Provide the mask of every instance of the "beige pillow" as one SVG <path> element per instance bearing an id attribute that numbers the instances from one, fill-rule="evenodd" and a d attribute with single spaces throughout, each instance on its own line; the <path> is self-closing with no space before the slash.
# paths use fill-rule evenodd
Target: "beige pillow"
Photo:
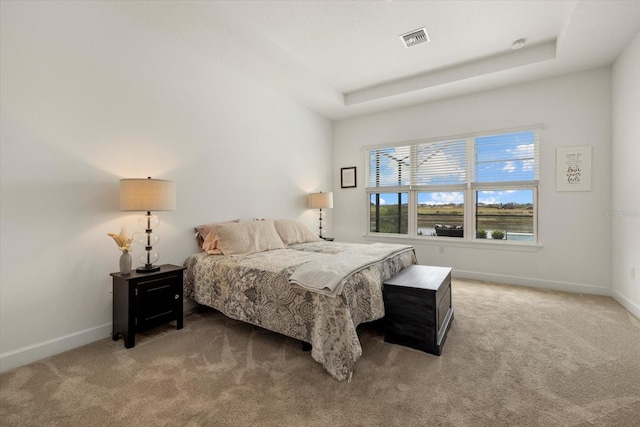
<path id="1" fill-rule="evenodd" d="M 282 249 L 286 247 L 276 231 L 273 220 L 266 220 L 262 221 L 257 221 L 236 223 L 220 224 L 215 227 L 218 240 L 217 248 L 221 250 L 224 255 L 231 255 L 248 254 L 277 249 Z"/>
<path id="2" fill-rule="evenodd" d="M 219 254 L 222 252 L 217 249 L 217 241 L 218 243 L 217 235 L 215 232 L 215 226 L 220 224 L 233 223 L 240 223 L 240 218 L 235 220 L 218 223 L 214 223 L 197 226 L 195 228 L 196 234 L 196 238 L 199 248 L 203 251 L 212 254 Z"/>
<path id="3" fill-rule="evenodd" d="M 285 245 L 290 245 L 299 243 L 316 242 L 322 240 L 304 224 L 293 220 L 274 220 L 275 227 L 278 234 Z"/>

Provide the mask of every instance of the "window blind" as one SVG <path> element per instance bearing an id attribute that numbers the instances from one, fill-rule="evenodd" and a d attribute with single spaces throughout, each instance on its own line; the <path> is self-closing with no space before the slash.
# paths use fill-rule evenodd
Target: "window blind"
<path id="1" fill-rule="evenodd" d="M 519 182 L 534 182 L 539 179 L 538 156 L 538 150 L 539 130 L 526 131 L 484 136 L 474 138 L 474 162 L 473 183 Z"/>
<path id="2" fill-rule="evenodd" d="M 393 147 L 373 149 L 366 152 L 366 167 L 367 187 L 393 187 L 410 185 L 410 150 L 410 146 L 401 146 L 397 147 Z"/>
<path id="3" fill-rule="evenodd" d="M 423 186 L 441 186 L 461 184 L 464 185 L 467 181 L 467 140 L 455 140 L 453 141 L 433 142 L 418 144 L 416 147 L 415 160 L 413 163 L 415 168 L 415 172 L 413 176 L 412 184 Z"/>
<path id="4" fill-rule="evenodd" d="M 496 183 L 520 186 L 525 185 L 537 185 L 539 177 L 538 155 L 540 129 L 515 130 L 502 133 L 469 135 L 453 137 L 449 140 L 418 141 L 397 146 L 366 149 L 365 154 L 366 188 L 395 187 L 402 187 L 408 189 L 422 189 L 427 190 L 431 187 L 447 188 L 453 190 L 470 185 L 475 188 L 483 188 Z"/>

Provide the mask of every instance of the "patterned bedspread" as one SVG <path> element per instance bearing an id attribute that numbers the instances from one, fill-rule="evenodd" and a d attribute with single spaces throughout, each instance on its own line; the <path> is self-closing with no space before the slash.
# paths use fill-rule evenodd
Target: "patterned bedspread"
<path id="1" fill-rule="evenodd" d="M 312 358 L 318 362 L 337 380 L 351 379 L 354 364 L 362 352 L 356 329 L 360 323 L 380 319 L 385 315 L 382 294 L 382 282 L 409 265 L 417 263 L 415 253 L 411 248 L 353 274 L 346 282 L 341 295 L 333 297 L 305 290 L 289 283 L 289 277 L 298 266 L 310 261 L 348 251 L 357 251 L 362 244 L 323 241 L 293 245 L 287 248 L 245 255 L 232 256 L 212 255 L 201 253 L 190 256 L 185 262 L 185 296 L 221 312 L 231 318 L 250 323 L 281 334 L 312 344 Z"/>

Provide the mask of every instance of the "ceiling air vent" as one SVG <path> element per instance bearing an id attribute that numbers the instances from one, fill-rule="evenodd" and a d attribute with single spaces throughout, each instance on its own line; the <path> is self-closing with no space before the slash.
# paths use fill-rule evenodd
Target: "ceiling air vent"
<path id="1" fill-rule="evenodd" d="M 430 41 L 425 27 L 420 29 L 414 30 L 405 34 L 401 35 L 400 37 L 407 48 L 420 44 L 425 43 Z"/>

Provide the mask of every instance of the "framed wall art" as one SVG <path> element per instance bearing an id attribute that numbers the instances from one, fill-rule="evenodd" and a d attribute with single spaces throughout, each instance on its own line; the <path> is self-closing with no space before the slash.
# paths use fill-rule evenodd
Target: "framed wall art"
<path id="1" fill-rule="evenodd" d="M 576 146 L 574 147 L 565 147 L 557 148 L 556 171 L 556 191 L 591 191 L 591 178 L 592 146 Z"/>
<path id="2" fill-rule="evenodd" d="M 341 188 L 354 188 L 357 186 L 356 179 L 356 167 L 346 167 L 341 169 Z"/>

